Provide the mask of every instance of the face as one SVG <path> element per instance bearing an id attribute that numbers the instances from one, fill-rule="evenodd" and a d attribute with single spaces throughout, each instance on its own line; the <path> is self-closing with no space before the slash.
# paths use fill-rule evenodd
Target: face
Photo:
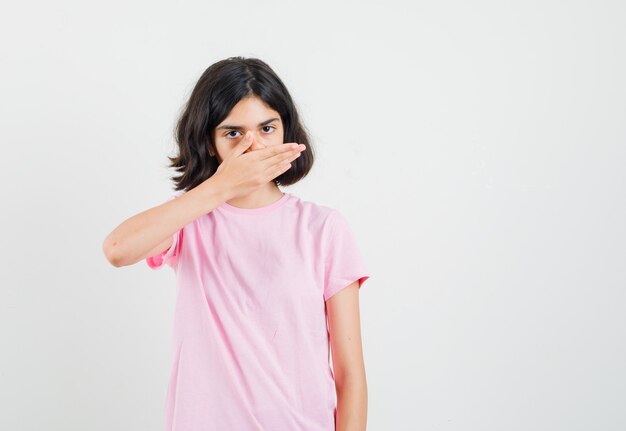
<path id="1" fill-rule="evenodd" d="M 279 113 L 268 106 L 259 98 L 255 96 L 250 96 L 239 101 L 224 120 L 216 126 L 214 133 L 214 140 L 217 150 L 218 161 L 221 163 L 248 132 L 252 133 L 252 144 L 246 152 L 261 149 L 270 146 L 283 144 L 283 125 Z"/>

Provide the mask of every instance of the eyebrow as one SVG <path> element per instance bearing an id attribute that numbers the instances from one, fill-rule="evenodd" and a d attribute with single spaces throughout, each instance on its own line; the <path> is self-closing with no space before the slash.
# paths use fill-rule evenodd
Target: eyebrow
<path id="1" fill-rule="evenodd" d="M 216 130 L 225 129 L 239 130 L 239 131 L 243 130 L 243 126 L 229 125 L 222 125 L 218 127 L 217 126 Z M 258 124 L 259 127 L 264 126 L 272 122 L 272 121 L 279 120 L 279 118 L 270 118 Z"/>

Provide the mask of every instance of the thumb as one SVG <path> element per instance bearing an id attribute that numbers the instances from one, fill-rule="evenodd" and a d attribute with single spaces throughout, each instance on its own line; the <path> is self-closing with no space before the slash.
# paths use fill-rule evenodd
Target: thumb
<path id="1" fill-rule="evenodd" d="M 244 137 L 234 149 L 232 153 L 234 157 L 236 157 L 240 155 L 246 151 L 250 146 L 253 142 L 252 135 L 252 133 L 247 133 Z"/>

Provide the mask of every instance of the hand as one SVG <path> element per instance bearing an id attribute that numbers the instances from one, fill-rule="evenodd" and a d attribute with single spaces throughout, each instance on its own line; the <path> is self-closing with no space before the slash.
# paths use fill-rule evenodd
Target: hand
<path id="1" fill-rule="evenodd" d="M 295 160 L 307 148 L 304 144 L 288 143 L 252 150 L 250 148 L 253 143 L 252 133 L 248 132 L 227 157 L 220 164 L 214 176 L 218 178 L 224 188 L 226 194 L 230 199 L 248 194 L 263 185 L 271 181 L 291 167 L 291 161 Z"/>

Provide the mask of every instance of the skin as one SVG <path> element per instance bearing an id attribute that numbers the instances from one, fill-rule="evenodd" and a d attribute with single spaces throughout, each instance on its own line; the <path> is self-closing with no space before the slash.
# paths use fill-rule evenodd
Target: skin
<path id="1" fill-rule="evenodd" d="M 368 402 L 366 376 L 363 356 L 360 323 L 359 294 L 359 285 L 357 280 L 334 295 L 326 301 L 326 307 L 337 396 L 336 431 L 366 431 L 367 408 Z"/>
<path id="2" fill-rule="evenodd" d="M 115 228 L 105 239 L 102 245 L 102 250 L 111 264 L 116 267 L 127 266 L 166 250 L 171 247 L 173 234 L 197 218 L 210 212 L 225 202 L 234 202 L 235 198 L 251 195 L 255 207 L 259 204 L 269 204 L 256 198 L 259 187 L 265 187 L 275 178 L 290 168 L 291 164 L 306 148 L 306 144 L 290 143 L 261 147 L 253 141 L 254 133 L 248 132 L 243 140 L 230 149 L 228 156 L 220 163 L 216 172 L 201 183 L 177 198 L 143 211 L 128 218 Z M 250 148 L 254 143 L 257 149 L 251 153 Z M 261 196 L 263 200 L 268 196 Z"/>
<path id="3" fill-rule="evenodd" d="M 238 143 L 249 133 L 253 135 L 253 142 L 246 152 L 253 151 L 272 146 L 284 144 L 284 130 L 282 121 L 278 112 L 272 109 L 256 96 L 251 96 L 241 100 L 234 106 L 229 114 L 221 123 L 216 126 L 213 137 L 217 151 L 217 158 L 220 163 L 230 154 Z M 242 208 L 254 208 L 268 205 L 280 198 L 284 194 L 274 182 L 270 181 L 248 195 L 234 198 L 225 202 L 231 205 Z M 225 126 L 238 126 L 242 129 L 222 128 Z M 259 124 L 273 118 L 277 119 L 260 126 Z M 210 150 L 210 155 L 215 156 L 214 152 Z"/>
<path id="4" fill-rule="evenodd" d="M 367 405 L 367 389 L 361 339 L 358 280 L 326 300 L 326 307 L 337 395 L 336 431 L 364 431 L 366 427 Z M 227 117 L 215 128 L 214 137 L 220 164 L 247 133 L 253 134 L 253 143 L 247 151 L 253 151 L 271 146 L 284 144 L 284 130 L 280 115 L 255 95 L 241 100 L 235 105 Z M 275 183 L 269 182 L 251 194 L 231 199 L 227 203 L 242 208 L 253 208 L 270 204 L 280 198 L 283 194 Z M 225 125 L 240 126 L 242 129 L 220 128 Z M 263 125 L 258 125 L 271 117 L 277 119 Z"/>

